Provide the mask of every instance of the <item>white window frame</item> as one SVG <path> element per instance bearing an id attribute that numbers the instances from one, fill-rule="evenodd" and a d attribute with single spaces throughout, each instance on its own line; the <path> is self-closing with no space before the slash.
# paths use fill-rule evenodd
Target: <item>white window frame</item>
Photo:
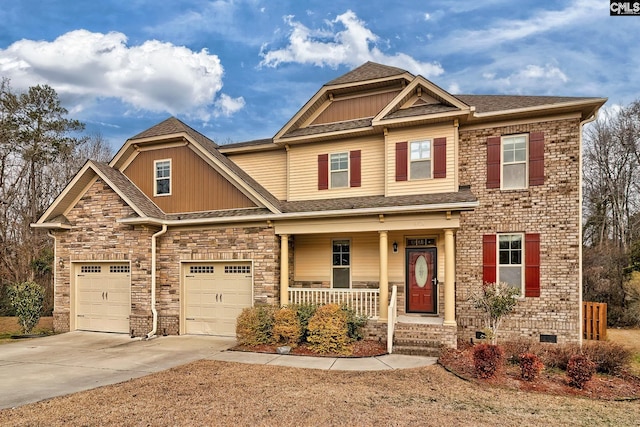
<path id="1" fill-rule="evenodd" d="M 529 156 L 529 134 L 514 134 L 512 135 L 506 135 L 501 137 L 500 152 L 500 180 L 501 190 L 515 190 L 528 189 Z M 524 138 L 525 142 L 525 159 L 523 160 L 507 162 L 505 160 L 505 141 L 516 138 Z M 516 165 L 519 164 L 524 164 L 524 186 L 510 187 L 506 187 L 505 184 L 504 173 L 505 165 Z"/>
<path id="2" fill-rule="evenodd" d="M 499 233 L 497 236 L 497 243 L 496 248 L 497 252 L 496 257 L 496 275 L 498 283 L 503 282 L 500 273 L 501 266 L 520 267 L 520 275 L 521 281 L 518 295 L 515 296 L 518 298 L 524 298 L 525 292 L 525 234 L 516 232 L 517 233 Z M 502 264 L 500 257 L 501 248 L 500 241 L 500 237 L 508 237 L 517 236 L 520 238 L 520 264 Z M 512 250 L 510 247 L 509 249 L 510 253 Z"/>
<path id="3" fill-rule="evenodd" d="M 352 274 L 352 260 L 353 254 L 352 247 L 352 243 L 351 239 L 345 238 L 337 238 L 331 240 L 331 289 L 351 289 L 352 287 L 351 272 Z M 333 247 L 336 242 L 347 242 L 349 249 L 349 264 L 347 265 L 339 264 L 341 265 L 334 265 L 333 259 L 335 253 Z M 348 287 L 344 287 L 334 288 L 334 270 L 337 268 L 348 268 L 349 277 L 348 280 Z"/>
<path id="4" fill-rule="evenodd" d="M 350 188 L 350 151 L 344 152 L 329 153 L 329 178 L 328 176 L 329 184 L 329 188 Z M 347 165 L 346 169 L 342 169 L 332 170 L 332 163 L 333 165 L 332 158 L 335 156 L 342 156 L 346 156 Z M 337 173 L 341 173 L 346 172 L 347 177 L 346 180 L 346 184 L 343 186 L 333 186 L 333 176 L 334 172 Z"/>
<path id="5" fill-rule="evenodd" d="M 410 141 L 408 149 L 408 159 L 409 163 L 408 166 L 408 170 L 409 180 L 418 180 L 433 179 L 433 139 L 422 139 L 420 140 Z M 411 167 L 413 163 L 428 162 L 429 162 L 429 177 L 424 177 L 414 178 L 412 175 L 412 169 Z M 422 156 L 422 143 L 429 142 L 429 157 L 425 158 L 421 157 L 417 159 L 413 159 L 412 156 L 413 152 L 412 147 L 413 144 L 420 144 L 419 153 Z"/>
<path id="6" fill-rule="evenodd" d="M 154 160 L 154 172 L 153 190 L 154 196 L 170 196 L 172 193 L 172 159 L 163 159 L 159 160 Z M 169 167 L 169 177 L 158 177 L 158 165 L 162 163 L 168 163 Z M 167 179 L 169 180 L 169 189 L 168 193 L 158 193 L 158 181 L 162 180 Z"/>

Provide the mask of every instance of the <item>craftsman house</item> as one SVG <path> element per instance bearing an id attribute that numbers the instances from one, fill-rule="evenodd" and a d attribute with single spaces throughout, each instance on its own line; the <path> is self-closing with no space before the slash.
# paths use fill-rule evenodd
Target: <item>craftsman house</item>
<path id="1" fill-rule="evenodd" d="M 128 333 L 134 336 L 161 334 L 235 335 L 235 320 L 241 309 L 258 303 L 345 302 L 371 317 L 369 334 L 385 339 L 390 331 L 396 351 L 411 346 L 455 346 L 458 340 L 474 339 L 484 324 L 468 298 L 486 282 L 503 281 L 518 289 L 520 302 L 503 327 L 504 337 L 575 343 L 581 339 L 581 136 L 583 123 L 592 120 L 606 99 L 546 96 L 452 95 L 426 79 L 397 68 L 369 62 L 325 84 L 272 138 L 221 146 L 173 117 L 127 140 L 109 164 L 88 161 L 34 226 L 47 229 L 55 242 L 55 331 L 84 330 Z"/>

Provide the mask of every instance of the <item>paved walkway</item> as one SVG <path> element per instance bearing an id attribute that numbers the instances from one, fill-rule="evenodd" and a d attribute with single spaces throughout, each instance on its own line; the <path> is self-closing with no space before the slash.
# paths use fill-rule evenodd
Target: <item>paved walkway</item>
<path id="1" fill-rule="evenodd" d="M 113 334 L 77 331 L 48 337 L 20 340 L 0 346 L 0 409 L 12 407 L 132 379 L 201 359 L 302 368 L 351 371 L 403 369 L 435 364 L 436 358 L 411 356 L 389 355 L 367 358 L 331 358 L 227 351 L 236 344 L 236 339 L 193 335 L 160 337 L 150 340 L 131 339 L 125 334 Z"/>

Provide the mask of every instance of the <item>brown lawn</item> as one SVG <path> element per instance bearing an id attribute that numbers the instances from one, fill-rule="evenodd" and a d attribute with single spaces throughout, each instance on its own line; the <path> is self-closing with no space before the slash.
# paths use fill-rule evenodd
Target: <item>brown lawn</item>
<path id="1" fill-rule="evenodd" d="M 22 333 L 20 326 L 16 317 L 0 317 L 0 344 L 13 341 L 10 335 L 18 335 Z M 38 334 L 39 333 L 51 333 L 53 329 L 53 317 L 42 317 L 32 333 Z"/>
<path id="2" fill-rule="evenodd" d="M 632 362 L 631 371 L 635 374 L 640 376 L 640 329 L 625 329 L 609 328 L 607 331 L 607 339 L 611 341 L 616 342 L 632 349 L 635 354 Z"/>

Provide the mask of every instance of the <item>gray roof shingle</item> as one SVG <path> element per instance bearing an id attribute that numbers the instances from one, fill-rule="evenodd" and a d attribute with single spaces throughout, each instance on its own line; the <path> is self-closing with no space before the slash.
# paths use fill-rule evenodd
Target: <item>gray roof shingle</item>
<path id="1" fill-rule="evenodd" d="M 325 84 L 327 86 L 350 83 L 354 83 L 363 81 L 372 80 L 405 74 L 409 74 L 407 71 L 402 69 L 368 61 L 364 64 L 345 74 Z"/>

